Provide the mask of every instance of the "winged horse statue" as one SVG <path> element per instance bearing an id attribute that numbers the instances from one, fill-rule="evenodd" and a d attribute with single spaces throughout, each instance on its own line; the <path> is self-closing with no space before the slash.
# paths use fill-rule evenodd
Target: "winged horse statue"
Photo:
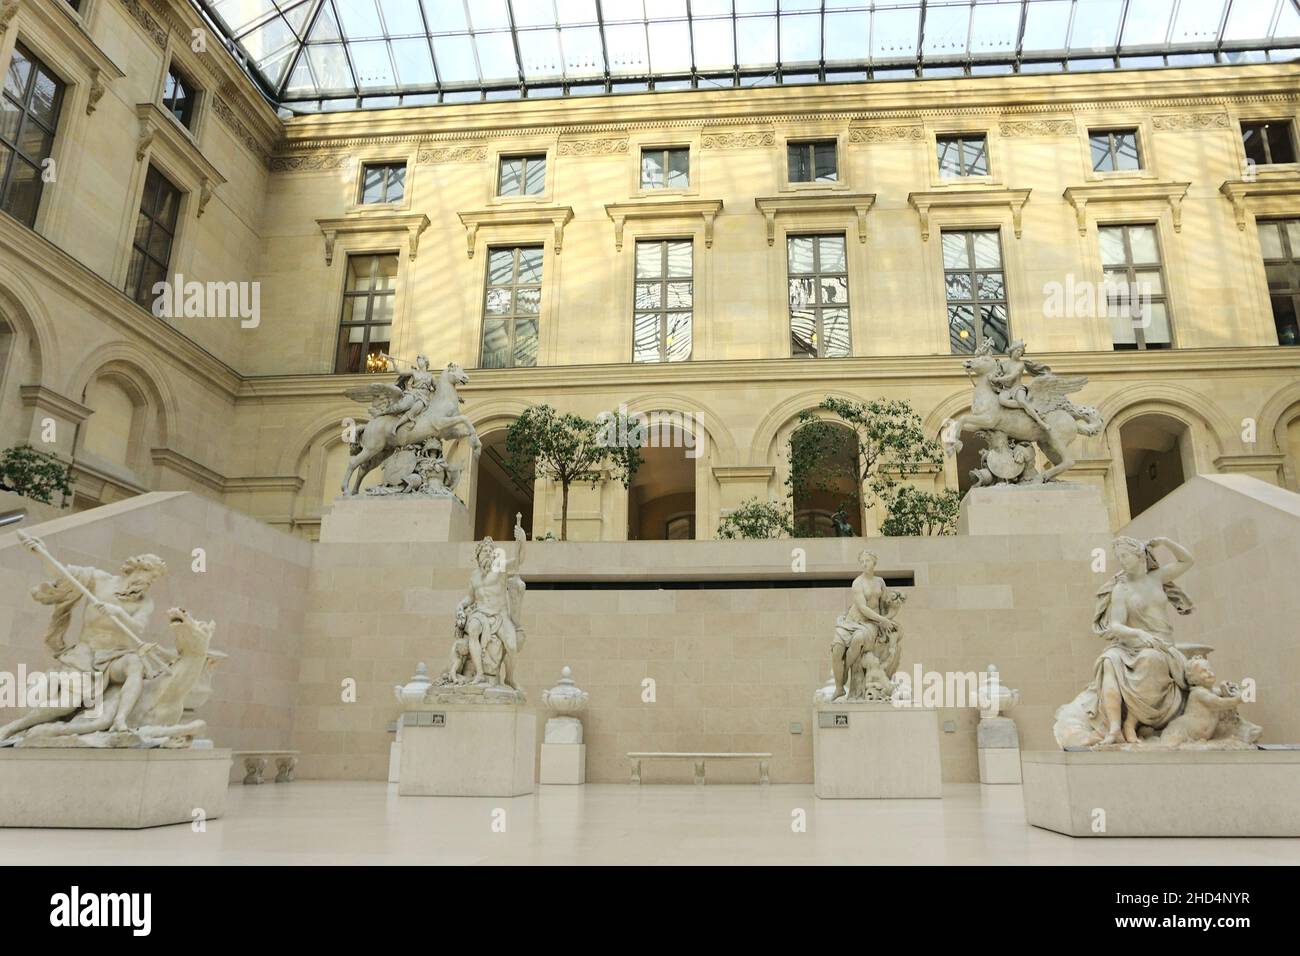
<path id="1" fill-rule="evenodd" d="M 347 397 L 369 405 L 370 421 L 359 429 L 355 440 L 350 446 L 350 455 L 341 488 L 345 496 L 358 494 L 366 475 L 400 448 L 424 443 L 429 440 L 467 439 L 474 459 L 481 454 L 481 443 L 473 424 L 459 411 L 463 400 L 458 394 L 457 387 L 467 385 L 470 379 L 457 363 L 449 363 L 439 376 L 435 385 L 426 360 L 421 355 L 414 370 L 399 377 L 397 384 L 375 382 L 346 392 Z"/>
<path id="2" fill-rule="evenodd" d="M 1024 343 L 1016 342 L 1009 347 L 1007 357 L 994 356 L 992 339 L 986 339 L 962 365 L 974 384 L 971 412 L 945 422 L 940 435 L 945 453 L 952 456 L 962 449 L 962 432 L 987 432 L 991 446 L 986 465 L 992 476 L 1007 482 L 1049 482 L 1075 464 L 1069 448 L 1078 435 L 1095 436 L 1104 426 L 1104 419 L 1095 407 L 1074 404 L 1067 396 L 1080 390 L 1088 381 L 1087 376 L 1057 376 L 1048 366 L 1023 359 Z M 1052 465 L 1040 474 L 1015 455 L 1016 445 L 1036 444 Z M 1019 382 L 1024 371 L 1031 373 L 1027 385 Z M 1008 451 L 1000 458 L 999 447 Z"/>

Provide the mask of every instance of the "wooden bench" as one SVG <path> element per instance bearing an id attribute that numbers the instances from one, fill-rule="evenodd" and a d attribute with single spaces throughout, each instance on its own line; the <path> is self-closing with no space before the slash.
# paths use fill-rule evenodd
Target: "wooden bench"
<path id="1" fill-rule="evenodd" d="M 256 751 L 234 751 L 233 756 L 244 761 L 245 774 L 243 785 L 255 785 L 264 783 L 264 775 L 269 759 L 275 759 L 277 771 L 273 782 L 291 782 L 295 779 L 294 773 L 300 752 L 295 750 L 260 750 Z"/>
<path id="2" fill-rule="evenodd" d="M 632 761 L 631 774 L 631 782 L 638 785 L 641 783 L 641 764 L 643 760 L 692 760 L 694 764 L 694 784 L 699 785 L 705 784 L 705 770 L 706 760 L 758 760 L 760 783 L 765 785 L 770 783 L 769 770 L 770 753 L 749 753 L 727 752 L 710 753 L 688 752 L 630 752 L 625 756 Z"/>

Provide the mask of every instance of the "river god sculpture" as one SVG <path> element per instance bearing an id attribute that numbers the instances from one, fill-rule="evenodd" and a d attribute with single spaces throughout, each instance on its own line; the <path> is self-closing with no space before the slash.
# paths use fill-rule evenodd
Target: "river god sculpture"
<path id="1" fill-rule="evenodd" d="M 831 646 L 831 659 L 834 684 L 829 701 L 891 701 L 898 686 L 892 675 L 897 674 L 901 653 L 901 633 L 894 619 L 906 598 L 900 591 L 889 589 L 883 579 L 875 575 L 878 557 L 874 552 L 867 550 L 860 554 L 862 572 L 853 582 L 851 588 L 852 604 L 845 613 L 837 618 Z"/>

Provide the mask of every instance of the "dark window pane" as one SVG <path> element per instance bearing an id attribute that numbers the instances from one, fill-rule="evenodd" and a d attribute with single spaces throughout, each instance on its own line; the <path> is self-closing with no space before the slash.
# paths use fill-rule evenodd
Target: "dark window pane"
<path id="1" fill-rule="evenodd" d="M 810 152 L 806 145 L 794 143 L 788 145 L 788 176 L 790 182 L 807 182 L 812 180 L 811 157 Z"/>
<path id="2" fill-rule="evenodd" d="M 4 202 L 4 208 L 10 215 L 30 228 L 34 225 L 42 186 L 39 168 L 28 163 L 20 157 L 14 157 L 12 170 Z"/>
<path id="3" fill-rule="evenodd" d="M 1267 133 L 1271 163 L 1295 163 L 1295 157 L 1291 132 L 1291 124 L 1287 122 L 1270 123 L 1267 128 Z"/>
<path id="4" fill-rule="evenodd" d="M 820 182 L 833 181 L 837 180 L 837 143 L 819 143 L 814 145 L 814 171 L 816 180 Z"/>
<path id="5" fill-rule="evenodd" d="M 1300 325 L 1297 318 L 1297 296 L 1275 296 L 1271 297 L 1273 315 L 1280 345 L 1300 345 Z"/>
<path id="6" fill-rule="evenodd" d="M 7 97 L 0 97 L 0 138 L 9 143 L 16 143 L 23 115 L 18 106 Z"/>
<path id="7" fill-rule="evenodd" d="M 791 340 L 792 356 L 798 357 L 803 356 L 816 357 L 817 353 L 816 340 L 816 321 L 811 311 L 791 311 Z"/>
<path id="8" fill-rule="evenodd" d="M 53 136 L 29 118 L 23 125 L 17 141 L 15 145 L 20 153 L 37 163 L 49 157 L 52 149 Z"/>
<path id="9" fill-rule="evenodd" d="M 25 101 L 32 70 L 32 60 L 25 49 L 20 45 L 14 49 L 5 77 L 5 92 L 20 102 Z"/>
<path id="10" fill-rule="evenodd" d="M 672 188 L 686 188 L 689 184 L 689 150 L 685 149 L 669 150 L 668 157 L 669 162 L 668 168 L 667 187 Z"/>
<path id="11" fill-rule="evenodd" d="M 975 352 L 976 343 L 973 317 L 974 313 L 972 306 L 949 306 L 948 311 L 951 347 L 954 354 L 967 354 Z"/>

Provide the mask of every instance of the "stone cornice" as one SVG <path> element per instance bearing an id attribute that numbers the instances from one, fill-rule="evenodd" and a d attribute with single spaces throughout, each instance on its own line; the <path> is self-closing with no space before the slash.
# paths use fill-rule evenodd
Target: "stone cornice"
<path id="1" fill-rule="evenodd" d="M 325 240 L 325 265 L 332 264 L 338 236 L 377 234 L 405 234 L 409 259 L 413 261 L 417 260 L 420 237 L 430 224 L 429 216 L 422 214 L 396 214 L 389 212 L 372 212 L 369 211 L 342 218 L 316 220 Z"/>
<path id="2" fill-rule="evenodd" d="M 908 201 L 918 213 L 922 240 L 928 241 L 931 230 L 930 214 L 933 209 L 966 209 L 993 206 L 1006 206 L 1011 211 L 1015 236 L 1020 239 L 1022 232 L 1022 210 L 1031 193 L 1030 189 L 954 189 L 908 193 Z"/>
<path id="3" fill-rule="evenodd" d="M 1105 203 L 1128 203 L 1154 200 L 1167 202 L 1170 206 L 1175 233 L 1181 231 L 1181 205 L 1190 187 L 1190 183 L 1164 182 L 1166 183 L 1139 180 L 1131 182 L 1110 181 L 1088 185 L 1067 187 L 1062 196 L 1074 207 L 1076 213 L 1079 235 L 1085 236 L 1087 232 L 1087 208 L 1090 204 Z"/>
<path id="4" fill-rule="evenodd" d="M 553 229 L 555 254 L 561 254 L 563 246 L 563 235 L 565 226 L 573 217 L 572 206 L 541 206 L 525 205 L 517 208 L 505 207 L 462 211 L 457 214 L 466 229 L 467 257 L 473 258 L 477 234 L 480 228 L 493 226 L 548 225 Z"/>
<path id="5" fill-rule="evenodd" d="M 20 399 L 24 407 L 32 407 L 59 415 L 63 419 L 74 424 L 81 424 L 93 414 L 93 410 L 81 403 L 65 396 L 43 385 L 24 385 L 19 388 Z"/>
<path id="6" fill-rule="evenodd" d="M 227 493 L 242 492 L 262 492 L 273 491 L 298 492 L 305 484 L 305 479 L 300 476 L 244 476 L 224 479 L 224 489 Z"/>
<path id="7" fill-rule="evenodd" d="M 876 201 L 876 194 L 850 194 L 842 193 L 833 195 L 795 194 L 782 196 L 754 198 L 755 205 L 765 217 L 767 228 L 767 245 L 774 245 L 776 220 L 779 214 L 840 213 L 853 215 L 856 221 L 859 241 L 865 244 L 867 236 L 867 214 Z"/>
<path id="8" fill-rule="evenodd" d="M 670 218 L 700 218 L 704 225 L 705 248 L 712 248 L 714 221 L 723 209 L 723 200 L 705 200 L 682 199 L 665 201 L 660 200 L 605 204 L 604 208 L 614 227 L 615 250 L 622 251 L 625 221 Z"/>
<path id="9" fill-rule="evenodd" d="M 527 389 L 543 390 L 569 388 L 580 382 L 585 389 L 753 383 L 807 382 L 811 388 L 830 381 L 903 382 L 922 385 L 942 382 L 960 388 L 968 381 L 959 356 L 915 355 L 907 356 L 861 356 L 823 360 L 785 358 L 664 363 L 546 366 L 523 369 L 468 369 L 471 383 L 462 389 L 466 394 Z M 1035 353 L 1035 359 L 1050 364 L 1057 373 L 1086 374 L 1098 381 L 1156 374 L 1186 373 L 1197 375 L 1266 375 L 1285 370 L 1300 375 L 1300 349 L 1272 346 L 1238 348 Z M 239 403 L 317 402 L 331 398 L 341 402 L 345 391 L 375 380 L 373 375 L 314 374 L 246 378 L 241 384 Z"/>
<path id="10" fill-rule="evenodd" d="M 771 479 L 775 473 L 775 465 L 713 465 L 711 468 L 713 476 L 721 483 Z"/>
<path id="11" fill-rule="evenodd" d="M 1230 200 L 1233 206 L 1236 224 L 1239 230 L 1244 230 L 1247 223 L 1247 211 L 1251 200 L 1270 198 L 1292 198 L 1300 205 L 1300 174 L 1293 173 L 1282 177 L 1258 178 L 1252 181 L 1240 180 L 1228 180 L 1222 184 L 1219 191 Z"/>
<path id="12" fill-rule="evenodd" d="M 162 447 L 151 449 L 151 460 L 156 465 L 181 474 L 219 493 L 224 492 L 227 484 L 225 477 L 215 471 L 172 449 Z"/>
<path id="13" fill-rule="evenodd" d="M 157 153 L 174 166 L 184 167 L 190 182 L 180 184 L 195 192 L 197 216 L 201 217 L 216 188 L 227 183 L 226 177 L 208 160 L 190 134 L 168 113 L 157 104 L 152 102 L 137 104 L 136 113 L 139 123 L 139 135 L 136 155 L 137 161 L 146 161 L 153 153 Z"/>

